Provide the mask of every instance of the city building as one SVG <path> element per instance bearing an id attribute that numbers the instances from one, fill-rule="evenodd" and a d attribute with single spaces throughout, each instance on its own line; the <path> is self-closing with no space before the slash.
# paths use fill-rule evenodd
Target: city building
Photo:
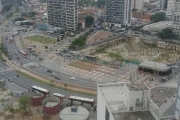
<path id="1" fill-rule="evenodd" d="M 175 8 L 175 0 L 168 0 L 167 9 L 167 10 L 169 13 L 173 13 L 173 12 Z"/>
<path id="2" fill-rule="evenodd" d="M 134 8 L 135 10 L 142 11 L 144 7 L 144 0 L 132 0 L 132 5 L 131 3 L 132 7 L 132 11 Z"/>
<path id="3" fill-rule="evenodd" d="M 155 120 L 153 116 L 152 116 L 150 112 L 148 112 L 149 106 L 150 95 L 150 91 L 146 85 L 144 84 L 139 84 L 119 83 L 107 83 L 105 84 L 98 84 L 97 93 L 97 120 L 139 120 L 137 119 L 146 120 Z"/>
<path id="4" fill-rule="evenodd" d="M 76 0 L 47 0 L 48 16 L 48 23 L 53 26 L 57 27 L 64 28 L 67 30 L 71 31 L 75 31 L 77 29 L 78 25 L 78 1 Z"/>
<path id="5" fill-rule="evenodd" d="M 167 10 L 168 2 L 168 0 L 159 0 L 160 4 L 160 9 L 163 10 Z"/>
<path id="6" fill-rule="evenodd" d="M 171 21 L 162 21 L 160 22 L 155 23 L 147 25 L 146 25 L 142 28 L 145 32 L 146 31 L 150 33 L 155 32 L 159 32 L 163 30 L 164 29 L 168 28 L 172 28 L 173 26 L 173 22 Z"/>
<path id="7" fill-rule="evenodd" d="M 174 33 L 180 36 L 180 6 L 179 8 L 180 4 L 180 0 L 176 0 L 175 3 L 175 8 L 173 12 L 173 29 Z"/>
<path id="8" fill-rule="evenodd" d="M 106 25 L 113 26 L 122 27 L 126 27 L 131 25 L 131 0 L 120 0 L 122 1 L 116 0 L 106 0 L 106 6 L 105 15 L 105 19 Z"/>
<path id="9" fill-rule="evenodd" d="M 178 92 L 176 102 L 175 116 L 176 119 L 179 120 L 180 120 L 180 73 L 177 78 L 178 80 L 178 90 L 177 88 Z"/>

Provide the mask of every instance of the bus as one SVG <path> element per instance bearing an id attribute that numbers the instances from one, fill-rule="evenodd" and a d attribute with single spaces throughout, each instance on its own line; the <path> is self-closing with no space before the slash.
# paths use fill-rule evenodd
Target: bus
<path id="1" fill-rule="evenodd" d="M 65 97 L 66 96 L 58 93 L 53 93 L 52 95 L 59 98 L 61 101 L 64 101 Z"/>
<path id="2" fill-rule="evenodd" d="M 82 103 L 83 104 L 84 103 L 89 104 L 93 107 L 95 103 L 95 100 L 93 99 L 81 97 L 75 96 L 69 96 L 69 100 L 70 100 L 72 104 L 73 101 L 77 101 Z"/>
<path id="3" fill-rule="evenodd" d="M 26 58 L 28 54 L 22 50 L 20 51 L 20 55 L 24 57 L 25 58 Z"/>
<path id="4" fill-rule="evenodd" d="M 41 93 L 45 95 L 49 95 L 49 90 L 42 88 L 38 86 L 34 86 L 36 85 L 32 86 L 31 88 L 33 92 L 37 92 Z"/>

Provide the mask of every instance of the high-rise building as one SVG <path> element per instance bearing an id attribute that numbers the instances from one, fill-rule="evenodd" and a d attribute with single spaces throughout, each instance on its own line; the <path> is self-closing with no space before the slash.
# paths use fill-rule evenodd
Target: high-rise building
<path id="1" fill-rule="evenodd" d="M 132 9 L 135 9 L 139 11 L 142 11 L 144 7 L 144 0 L 132 0 L 132 4 L 130 5 L 132 5 Z"/>
<path id="2" fill-rule="evenodd" d="M 180 36 L 180 6 L 179 8 L 180 4 L 180 0 L 176 0 L 175 3 L 175 7 L 173 11 L 173 29 L 174 33 Z"/>
<path id="3" fill-rule="evenodd" d="M 78 0 L 47 0 L 48 17 L 48 23 L 53 26 L 57 27 L 64 28 L 67 30 L 74 31 L 77 29 L 78 23 Z"/>
<path id="4" fill-rule="evenodd" d="M 117 26 L 121 27 L 126 26 L 130 26 L 131 22 L 131 0 L 106 0 L 106 16 L 105 18 L 106 24 L 110 24 L 112 26 Z"/>

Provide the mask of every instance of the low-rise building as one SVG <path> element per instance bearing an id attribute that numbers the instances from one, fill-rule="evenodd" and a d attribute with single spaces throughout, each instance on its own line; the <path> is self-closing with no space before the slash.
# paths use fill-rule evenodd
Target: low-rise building
<path id="1" fill-rule="evenodd" d="M 105 84 L 98 84 L 97 93 L 97 120 L 135 120 L 140 119 L 145 120 L 155 120 L 154 118 L 148 110 L 149 110 L 150 91 L 146 85 L 144 84 L 138 84 L 120 83 L 109 83 Z"/>
<path id="2" fill-rule="evenodd" d="M 173 24 L 173 22 L 171 21 L 163 21 L 159 22 L 147 25 L 142 28 L 143 30 L 149 32 L 149 33 L 154 32 L 159 32 L 163 30 L 164 29 L 168 28 L 172 28 Z"/>
<path id="3" fill-rule="evenodd" d="M 85 20 L 84 19 L 80 19 L 78 22 L 78 28 L 79 30 L 83 30 L 85 27 Z"/>

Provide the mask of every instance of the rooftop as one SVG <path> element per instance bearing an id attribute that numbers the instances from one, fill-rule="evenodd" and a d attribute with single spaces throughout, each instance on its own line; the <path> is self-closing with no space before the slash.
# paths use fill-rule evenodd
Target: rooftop
<path id="1" fill-rule="evenodd" d="M 148 68 L 150 69 L 162 71 L 166 71 L 170 69 L 172 67 L 167 66 L 166 64 L 152 61 L 144 61 L 138 66 Z"/>
<path id="2" fill-rule="evenodd" d="M 128 112 L 124 113 L 114 113 L 113 115 L 115 119 L 116 120 L 155 120 L 155 119 L 150 112 Z"/>
<path id="3" fill-rule="evenodd" d="M 131 91 L 135 91 L 148 90 L 148 87 L 144 84 L 127 84 L 128 89 Z"/>

